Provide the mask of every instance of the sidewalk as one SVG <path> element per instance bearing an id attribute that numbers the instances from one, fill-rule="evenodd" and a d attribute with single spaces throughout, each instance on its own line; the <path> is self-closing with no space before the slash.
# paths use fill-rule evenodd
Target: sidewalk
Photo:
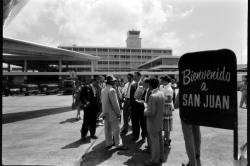
<path id="1" fill-rule="evenodd" d="M 128 146 L 130 150 L 124 151 L 118 151 L 113 148 L 109 150 L 105 150 L 104 133 L 103 126 L 97 127 L 96 135 L 99 137 L 95 140 L 89 139 L 85 142 L 80 141 L 80 131 L 83 120 L 75 121 L 76 111 L 70 109 L 52 114 L 46 114 L 25 119 L 16 119 L 16 121 L 2 124 L 2 163 L 6 165 L 46 165 L 69 166 L 111 166 L 113 165 L 118 166 L 122 165 L 135 166 L 141 166 L 145 160 L 150 159 L 150 155 L 146 153 L 144 148 L 147 143 L 138 142 L 134 143 L 128 138 L 131 131 L 123 138 L 124 144 Z M 202 140 L 201 145 L 201 158 L 202 166 L 233 166 L 233 131 L 206 127 L 201 127 Z M 174 128 L 171 133 L 172 147 L 166 154 L 167 161 L 161 165 L 166 166 L 180 166 L 182 162 L 187 162 L 187 159 L 178 110 L 175 110 L 173 114 L 174 122 Z M 247 135 L 246 133 L 247 123 L 246 109 L 239 109 L 238 113 L 239 119 L 239 147 L 246 142 Z M 67 104 L 61 97 L 56 105 L 62 105 L 63 109 Z M 13 104 L 11 108 L 23 112 L 22 107 Z M 35 109 L 41 114 L 41 106 Z M 51 110 L 43 109 L 49 113 L 55 110 Z M 6 108 L 4 104 L 3 109 Z M 60 103 L 65 103 L 64 105 Z"/>

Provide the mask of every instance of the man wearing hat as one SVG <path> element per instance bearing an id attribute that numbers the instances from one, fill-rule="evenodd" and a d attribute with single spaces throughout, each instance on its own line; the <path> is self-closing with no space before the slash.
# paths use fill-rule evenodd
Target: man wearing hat
<path id="1" fill-rule="evenodd" d="M 106 144 L 107 149 L 111 148 L 114 144 L 119 150 L 128 150 L 126 149 L 128 148 L 123 145 L 122 140 L 120 136 L 120 124 L 121 112 L 116 91 L 113 87 L 114 81 L 117 79 L 112 76 L 107 76 L 106 83 L 106 87 L 102 90 L 101 94 L 102 112 L 101 116 L 104 120 L 105 138 Z M 113 139 L 114 137 L 114 141 L 113 143 Z"/>

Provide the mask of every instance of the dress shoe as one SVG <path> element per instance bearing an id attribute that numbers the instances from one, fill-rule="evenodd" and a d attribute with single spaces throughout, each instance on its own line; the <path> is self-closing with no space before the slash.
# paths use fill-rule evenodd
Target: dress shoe
<path id="1" fill-rule="evenodd" d="M 142 143 L 145 143 L 145 138 L 143 138 L 139 141 Z"/>
<path id="2" fill-rule="evenodd" d="M 147 153 L 151 153 L 150 149 L 148 148 L 149 149 L 145 149 L 146 154 Z"/>
<path id="3" fill-rule="evenodd" d="M 98 137 L 94 135 L 90 137 L 93 139 L 97 139 Z"/>
<path id="4" fill-rule="evenodd" d="M 128 147 L 127 147 L 123 145 L 119 146 L 117 146 L 116 149 L 119 150 L 128 150 Z"/>
<path id="5" fill-rule="evenodd" d="M 147 166 L 156 166 L 160 165 L 160 162 L 147 161 L 147 163 L 146 161 L 144 165 Z"/>
<path id="6" fill-rule="evenodd" d="M 112 148 L 113 145 L 108 145 L 110 146 L 106 146 L 106 149 L 108 149 Z"/>
<path id="7" fill-rule="evenodd" d="M 164 145 L 168 147 L 169 148 L 171 148 L 171 139 L 167 140 L 164 140 Z"/>
<path id="8" fill-rule="evenodd" d="M 104 123 L 103 122 L 99 122 L 98 121 L 97 126 L 104 126 Z"/>
<path id="9" fill-rule="evenodd" d="M 121 131 L 120 135 L 123 136 L 127 134 L 127 132 L 128 131 L 124 130 L 122 131 Z"/>
<path id="10" fill-rule="evenodd" d="M 87 138 L 85 137 L 81 137 L 80 141 L 87 141 Z"/>
<path id="11" fill-rule="evenodd" d="M 131 140 L 133 141 L 137 141 L 138 139 L 138 137 L 132 137 Z"/>

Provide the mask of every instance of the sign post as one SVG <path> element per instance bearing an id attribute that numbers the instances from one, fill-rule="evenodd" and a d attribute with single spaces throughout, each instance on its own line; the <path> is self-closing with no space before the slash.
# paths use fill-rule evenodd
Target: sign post
<path id="1" fill-rule="evenodd" d="M 237 160 L 238 154 L 238 125 L 237 102 L 237 95 L 236 56 L 231 50 L 225 49 L 217 50 L 198 52 L 184 54 L 179 60 L 180 92 L 180 116 L 183 121 L 190 124 L 226 129 L 233 130 L 234 132 L 234 159 Z"/>

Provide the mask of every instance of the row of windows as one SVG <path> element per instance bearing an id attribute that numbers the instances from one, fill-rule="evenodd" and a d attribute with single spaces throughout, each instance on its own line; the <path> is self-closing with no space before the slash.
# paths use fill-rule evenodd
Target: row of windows
<path id="1" fill-rule="evenodd" d="M 144 49 L 124 49 L 102 48 L 89 48 L 73 47 L 61 47 L 61 48 L 70 50 L 74 51 L 85 52 L 114 52 L 130 53 L 140 53 L 140 52 L 144 53 L 148 53 L 152 54 L 150 53 L 163 54 L 168 54 L 166 53 L 171 54 L 172 52 L 172 50 L 160 50 L 156 49 L 158 50 Z"/>
<path id="2" fill-rule="evenodd" d="M 130 56 L 128 55 L 121 55 L 119 58 L 119 55 L 108 55 L 110 56 L 106 55 L 100 55 L 99 54 L 100 58 L 105 59 L 109 59 L 107 58 L 112 59 L 120 59 L 118 58 L 123 59 L 130 59 Z M 145 59 L 150 59 L 153 57 L 149 56 L 144 56 L 136 55 L 132 55 L 131 58 L 134 59 L 142 59 L 140 58 Z"/>
<path id="3" fill-rule="evenodd" d="M 128 65 L 132 62 L 127 61 L 123 62 L 115 61 L 110 61 L 108 64 L 108 61 L 98 61 L 98 64 L 101 65 L 108 65 L 106 64 L 118 65 L 121 64 Z"/>

